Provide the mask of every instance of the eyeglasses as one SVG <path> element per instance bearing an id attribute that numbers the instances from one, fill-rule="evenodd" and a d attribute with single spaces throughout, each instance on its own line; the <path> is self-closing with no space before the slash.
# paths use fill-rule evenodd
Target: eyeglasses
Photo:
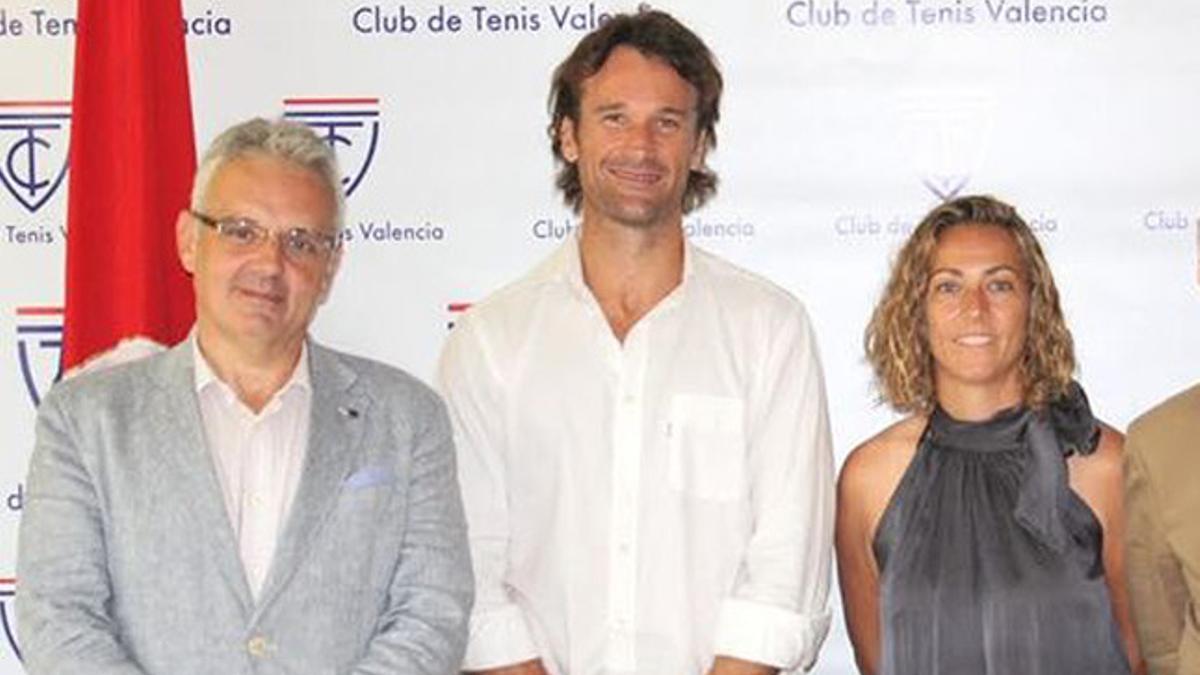
<path id="1" fill-rule="evenodd" d="M 282 242 L 285 256 L 296 263 L 316 263 L 326 259 L 340 246 L 340 239 L 335 235 L 324 233 L 318 233 L 302 227 L 295 227 L 285 230 L 272 230 L 249 218 L 241 217 L 215 218 L 194 210 L 188 212 L 201 223 L 215 230 L 221 240 L 236 248 L 249 250 L 259 245 L 273 236 Z"/>

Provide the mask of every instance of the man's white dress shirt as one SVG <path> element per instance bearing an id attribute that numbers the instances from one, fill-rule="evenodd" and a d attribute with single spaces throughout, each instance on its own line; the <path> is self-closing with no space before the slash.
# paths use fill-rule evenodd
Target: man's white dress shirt
<path id="1" fill-rule="evenodd" d="M 797 299 L 768 282 L 687 244 L 682 282 L 631 329 L 621 344 L 583 280 L 577 239 L 571 238 L 536 270 L 472 308 L 456 325 L 442 355 L 438 379 L 451 411 L 478 589 L 464 669 L 483 669 L 541 657 L 550 673 L 580 675 L 623 673 L 678 675 L 705 673 L 716 653 L 793 670 L 811 666 L 827 630 L 834 494 L 832 452 L 822 376 L 807 314 Z"/>
<path id="2" fill-rule="evenodd" d="M 306 345 L 304 346 L 291 377 L 257 414 L 240 401 L 235 392 L 212 371 L 193 335 L 195 383 L 207 444 L 212 454 L 251 593 L 257 598 L 268 573 L 278 538 L 297 490 L 307 444 L 312 397 Z"/>

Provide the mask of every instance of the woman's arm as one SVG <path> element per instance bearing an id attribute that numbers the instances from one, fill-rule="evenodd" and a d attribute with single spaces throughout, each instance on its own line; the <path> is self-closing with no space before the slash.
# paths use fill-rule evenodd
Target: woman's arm
<path id="1" fill-rule="evenodd" d="M 864 675 L 877 674 L 881 643 L 878 572 L 871 545 L 874 530 L 866 506 L 872 481 L 868 469 L 855 462 L 856 450 L 845 463 L 838 481 L 835 542 L 839 582 L 846 624 L 860 672 Z"/>
<path id="2" fill-rule="evenodd" d="M 843 465 L 838 482 L 835 540 L 841 594 L 846 623 L 860 672 L 864 675 L 875 675 L 878 671 L 882 642 L 879 590 L 879 570 L 874 556 L 873 543 L 878 523 L 912 458 L 925 422 L 923 418 L 911 418 L 891 427 L 853 450 Z"/>
<path id="3" fill-rule="evenodd" d="M 1139 675 L 1147 673 L 1135 634 L 1127 590 L 1124 548 L 1125 530 L 1123 462 L 1124 436 L 1106 425 L 1102 425 L 1102 435 L 1096 451 L 1092 455 L 1072 457 L 1068 462 L 1068 467 L 1071 487 L 1094 512 L 1103 530 L 1102 556 L 1106 583 L 1108 587 L 1114 614 L 1133 673 Z"/>

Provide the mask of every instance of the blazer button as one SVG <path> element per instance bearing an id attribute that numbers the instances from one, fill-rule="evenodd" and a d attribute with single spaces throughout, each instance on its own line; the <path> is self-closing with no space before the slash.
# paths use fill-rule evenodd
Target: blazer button
<path id="1" fill-rule="evenodd" d="M 248 640 L 246 646 L 248 653 L 252 656 L 260 658 L 266 656 L 269 646 L 267 639 L 262 636 L 255 636 Z"/>

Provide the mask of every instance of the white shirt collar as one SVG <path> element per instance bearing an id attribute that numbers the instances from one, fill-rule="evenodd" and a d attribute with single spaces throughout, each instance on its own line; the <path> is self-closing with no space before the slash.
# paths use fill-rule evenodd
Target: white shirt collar
<path id="1" fill-rule="evenodd" d="M 580 297 L 588 297 L 592 295 L 591 289 L 587 286 L 583 275 L 580 242 L 582 225 L 573 231 L 548 263 L 545 269 L 548 278 L 565 281 L 574 292 L 584 294 Z M 693 274 L 693 265 L 696 252 L 688 238 L 684 234 L 683 267 L 680 284 L 663 300 L 685 293 Z"/>
<path id="2" fill-rule="evenodd" d="M 200 348 L 195 327 L 189 336 L 192 347 L 194 371 L 194 389 L 199 394 L 212 387 L 217 387 L 228 405 L 238 400 L 232 388 L 218 377 Z M 279 389 L 264 408 L 263 412 L 274 408 L 276 401 L 294 389 L 312 392 L 311 377 L 308 359 L 307 340 L 302 345 L 301 352 L 289 379 Z"/>

